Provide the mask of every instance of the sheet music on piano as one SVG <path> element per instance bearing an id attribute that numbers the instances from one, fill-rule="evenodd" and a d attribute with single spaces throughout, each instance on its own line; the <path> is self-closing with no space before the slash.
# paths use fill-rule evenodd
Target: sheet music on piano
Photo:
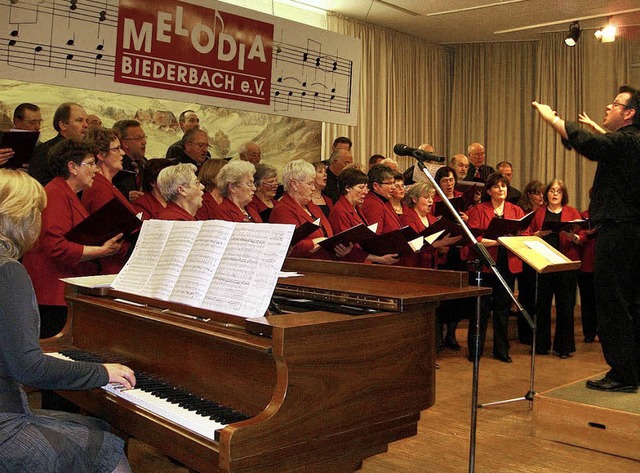
<path id="1" fill-rule="evenodd" d="M 294 225 L 238 223 L 215 220 L 188 222 L 150 220 L 144 222 L 135 248 L 129 260 L 111 285 L 115 290 L 222 312 L 243 317 L 260 317 L 265 314 L 285 258 L 294 229 Z"/>

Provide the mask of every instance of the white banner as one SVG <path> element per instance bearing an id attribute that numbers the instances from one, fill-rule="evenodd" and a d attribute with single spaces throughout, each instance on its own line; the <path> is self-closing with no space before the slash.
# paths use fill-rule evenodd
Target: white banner
<path id="1" fill-rule="evenodd" d="M 129 0 L 0 0 L 0 23 L 3 27 L 0 39 L 0 77 L 10 79 L 159 98 L 350 125 L 357 125 L 361 53 L 360 40 L 216 1 Z"/>

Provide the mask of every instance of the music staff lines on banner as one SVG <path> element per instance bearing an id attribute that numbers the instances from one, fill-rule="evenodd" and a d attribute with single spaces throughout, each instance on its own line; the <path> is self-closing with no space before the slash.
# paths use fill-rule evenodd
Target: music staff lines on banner
<path id="1" fill-rule="evenodd" d="M 279 112 L 289 111 L 294 108 L 311 111 L 324 111 L 347 114 L 351 112 L 351 84 L 353 69 L 353 61 L 341 56 L 337 47 L 334 54 L 323 50 L 323 43 L 308 38 L 302 43 L 287 41 L 281 36 L 280 41 L 276 41 L 274 45 L 274 70 L 289 72 L 277 75 L 272 84 L 272 98 L 275 110 Z"/>
<path id="2" fill-rule="evenodd" d="M 308 86 L 303 82 L 300 87 L 290 86 L 281 89 L 277 88 L 280 84 L 284 83 L 285 79 L 291 82 L 300 82 L 295 78 L 280 78 L 272 85 L 274 106 L 275 110 L 280 111 L 288 110 L 290 106 L 298 105 L 300 108 L 310 110 L 321 110 L 348 113 L 350 101 L 348 96 L 335 96 L 335 89 L 322 92 L 313 89 L 318 87 L 327 88 L 323 83 L 313 83 Z"/>
<path id="3" fill-rule="evenodd" d="M 9 24 L 34 24 L 38 22 L 38 18 L 40 14 L 72 20 L 83 21 L 92 25 L 98 21 L 98 25 L 103 24 L 115 28 L 117 25 L 117 3 L 111 3 L 107 1 L 89 0 L 82 0 L 82 3 L 75 0 L 64 1 L 58 0 L 51 2 L 28 3 L 24 0 L 12 0 L 10 6 Z M 33 17 L 33 21 L 20 21 L 20 16 L 29 14 Z"/>
<path id="4" fill-rule="evenodd" d="M 8 64 L 31 71 L 35 71 L 37 67 L 51 67 L 67 71 L 81 72 L 108 77 L 112 77 L 115 63 L 115 56 L 102 54 L 102 44 L 97 45 L 95 51 L 82 50 L 69 47 L 44 46 L 39 43 L 34 43 L 1 37 L 0 57 L 5 57 Z"/>
<path id="5" fill-rule="evenodd" d="M 357 123 L 361 46 L 359 40 L 269 15 L 213 0 L 0 0 L 0 78 L 27 81 L 191 102 L 352 125 Z"/>
<path id="6" fill-rule="evenodd" d="M 274 52 L 274 59 L 277 67 L 278 61 L 282 61 L 302 67 L 304 72 L 305 67 L 311 68 L 313 72 L 326 72 L 347 76 L 351 75 L 353 61 L 337 56 L 322 53 L 320 44 L 316 43 L 319 49 L 315 51 L 296 45 L 284 43 L 277 43 Z"/>

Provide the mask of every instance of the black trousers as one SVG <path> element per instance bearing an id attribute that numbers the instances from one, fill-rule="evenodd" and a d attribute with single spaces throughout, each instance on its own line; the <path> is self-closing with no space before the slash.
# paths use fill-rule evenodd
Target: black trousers
<path id="1" fill-rule="evenodd" d="M 481 298 L 480 341 L 479 355 L 483 354 L 488 322 L 491 311 L 493 311 L 492 326 L 493 324 L 493 352 L 494 356 L 505 357 L 509 355 L 510 345 L 508 339 L 508 325 L 509 311 L 511 304 L 511 299 L 508 293 L 497 278 L 493 273 L 482 273 L 482 286 L 490 287 L 494 290 L 491 296 Z M 512 291 L 515 283 L 515 275 L 509 271 L 505 256 L 504 261 L 499 257 L 497 264 L 498 269 Z M 474 356 L 476 330 L 475 317 L 470 320 L 468 335 L 468 343 L 470 356 Z"/>
<path id="2" fill-rule="evenodd" d="M 536 286 L 536 272 L 532 267 L 523 262 L 523 271 L 517 275 L 518 287 L 518 299 L 520 303 L 527 312 L 532 319 L 535 311 L 535 306 L 536 300 L 535 296 Z M 520 314 L 518 314 L 517 323 L 517 328 L 518 338 L 521 343 L 528 344 L 532 344 L 532 330 L 526 319 Z"/>
<path id="3" fill-rule="evenodd" d="M 640 225 L 636 223 L 612 223 L 600 225 L 596 242 L 596 254 L 594 278 L 598 324 L 598 331 L 605 359 L 611 368 L 607 376 L 618 382 L 633 385 L 638 385 L 640 367 Z"/>
<path id="4" fill-rule="evenodd" d="M 555 273 L 540 274 L 538 288 L 537 323 L 536 350 L 543 353 L 548 352 L 551 348 L 551 310 L 553 297 L 555 294 L 556 304 L 556 325 L 553 340 L 553 351 L 562 354 L 567 354 L 575 351 L 574 319 L 574 312 L 576 300 L 577 280 L 577 271 L 564 271 Z"/>
<path id="5" fill-rule="evenodd" d="M 583 334 L 585 338 L 593 338 L 598 334 L 594 281 L 594 274 L 590 272 L 585 272 L 579 271 L 577 277 L 579 290 L 581 301 L 581 319 Z"/>

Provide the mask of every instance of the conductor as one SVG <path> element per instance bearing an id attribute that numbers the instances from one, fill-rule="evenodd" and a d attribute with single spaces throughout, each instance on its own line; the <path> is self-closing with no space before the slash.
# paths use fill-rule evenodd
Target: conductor
<path id="1" fill-rule="evenodd" d="M 592 222 L 598 227 L 594 274 L 596 305 L 600 337 L 605 358 L 611 369 L 602 379 L 587 381 L 587 388 L 609 392 L 637 392 L 640 372 L 640 269 L 640 202 L 637 195 L 637 178 L 640 174 L 640 93 L 630 86 L 621 86 L 614 100 L 607 105 L 603 124 L 610 132 L 603 134 L 595 134 L 580 128 L 578 124 L 562 120 L 551 107 L 534 101 L 533 105 L 543 120 L 549 123 L 562 138 L 565 147 L 574 149 L 588 159 L 597 162 L 589 211 Z"/>

